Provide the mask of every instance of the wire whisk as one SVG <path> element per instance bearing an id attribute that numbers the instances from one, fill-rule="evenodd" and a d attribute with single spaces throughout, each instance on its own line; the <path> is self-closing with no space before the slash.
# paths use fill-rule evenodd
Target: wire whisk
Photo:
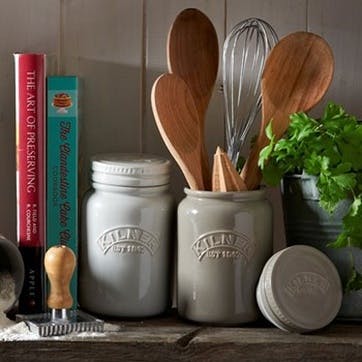
<path id="1" fill-rule="evenodd" d="M 272 26 L 263 20 L 256 18 L 249 18 L 237 24 L 230 32 L 225 40 L 223 48 L 223 66 L 222 70 L 223 82 L 223 88 L 226 112 L 225 133 L 226 131 L 227 152 L 230 159 L 236 167 L 238 160 L 241 149 L 245 142 L 247 136 L 261 108 L 261 93 L 260 86 L 262 74 L 265 62 L 269 52 L 278 41 L 278 37 Z"/>

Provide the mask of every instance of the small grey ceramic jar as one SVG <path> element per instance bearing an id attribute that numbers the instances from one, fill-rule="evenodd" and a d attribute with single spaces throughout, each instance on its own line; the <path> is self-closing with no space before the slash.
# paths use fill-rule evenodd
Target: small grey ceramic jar
<path id="1" fill-rule="evenodd" d="M 272 212 L 270 204 L 266 199 L 264 190 L 240 192 L 219 192 L 197 191 L 185 189 L 186 197 L 180 204 L 178 210 L 178 269 L 177 274 L 178 290 L 178 311 L 181 316 L 190 320 L 214 324 L 232 325 L 255 321 L 259 315 L 255 294 L 257 282 L 266 261 L 272 254 Z"/>
<path id="2" fill-rule="evenodd" d="M 88 194 L 83 203 L 82 228 L 82 239 L 80 245 L 79 298 L 81 307 L 92 312 L 117 317 L 142 317 L 160 314 L 168 307 L 170 300 L 169 296 L 171 231 L 173 207 L 173 202 L 169 192 L 169 177 L 170 161 L 150 155 L 130 154 L 107 154 L 94 157 L 92 161 L 92 172 L 93 190 Z"/>

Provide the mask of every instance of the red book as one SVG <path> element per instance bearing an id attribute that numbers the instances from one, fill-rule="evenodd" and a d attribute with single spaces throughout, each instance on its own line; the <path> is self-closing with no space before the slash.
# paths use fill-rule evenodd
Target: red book
<path id="1" fill-rule="evenodd" d="M 45 239 L 45 88 L 46 66 L 44 54 L 18 54 L 14 54 L 15 66 L 16 135 L 17 175 L 17 241 L 24 260 L 25 268 L 25 279 L 22 293 L 19 299 L 19 313 L 38 313 L 44 311 L 44 289 L 45 284 L 43 262 Z"/>

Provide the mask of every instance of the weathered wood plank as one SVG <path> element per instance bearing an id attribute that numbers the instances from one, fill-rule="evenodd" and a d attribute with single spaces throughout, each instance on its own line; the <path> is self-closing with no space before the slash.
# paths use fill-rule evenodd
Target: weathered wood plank
<path id="1" fill-rule="evenodd" d="M 263 322 L 246 327 L 235 327 L 231 328 L 209 327 L 186 322 L 179 319 L 174 315 L 136 322 L 128 321 L 116 321 L 108 322 L 118 327 L 104 334 L 94 334 L 90 336 L 81 335 L 45 338 L 12 342 L 0 342 L 0 362 L 25 361 L 60 361 L 103 361 L 107 360 L 140 361 L 239 361 L 319 361 L 323 360 L 334 361 L 357 361 L 362 359 L 362 326 L 358 324 L 335 323 L 324 329 L 307 335 L 291 334 L 279 330 Z"/>
<path id="2" fill-rule="evenodd" d="M 193 344 L 195 349 L 200 349 L 199 346 L 202 346 L 202 360 L 212 359 L 220 361 L 231 361 L 235 360 L 252 361 L 318 361 L 326 359 L 330 361 L 352 360 L 356 360 L 362 356 L 362 347 L 361 336 L 362 328 L 359 326 L 341 325 L 337 324 L 309 335 L 289 334 L 274 328 L 239 328 L 235 330 L 228 328 L 222 328 L 214 329 L 208 328 L 204 330 L 195 337 L 190 344 L 191 349 Z"/>
<path id="3" fill-rule="evenodd" d="M 97 153 L 108 152 L 140 152 L 140 94 L 142 54 L 142 0 L 110 0 L 106 2 L 98 0 L 75 0 L 62 2 L 61 72 L 65 74 L 77 74 L 81 80 L 81 114 L 80 171 L 80 195 L 88 188 L 89 161 L 90 157 Z"/>
<path id="4" fill-rule="evenodd" d="M 362 117 L 361 103 L 360 96 L 362 91 L 361 72 L 362 46 L 362 24 L 360 20 L 360 16 L 362 11 L 362 2 L 359 0 L 350 0 L 346 2 L 335 0 L 308 1 L 308 30 L 319 34 L 325 38 L 332 47 L 335 59 L 335 71 L 332 83 L 328 92 L 314 113 L 319 117 L 327 101 L 331 100 L 337 103 L 344 105 L 349 113 L 353 114 L 360 118 Z"/>

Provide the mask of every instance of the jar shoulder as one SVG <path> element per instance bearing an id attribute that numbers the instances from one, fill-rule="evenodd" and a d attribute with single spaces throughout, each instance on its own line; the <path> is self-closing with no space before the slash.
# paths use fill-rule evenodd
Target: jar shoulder
<path id="1" fill-rule="evenodd" d="M 90 205 L 94 206 L 99 205 L 112 205 L 117 204 L 121 207 L 128 205 L 141 205 L 145 204 L 152 205 L 166 205 L 171 207 L 174 203 L 174 198 L 170 192 L 161 192 L 157 193 L 151 192 L 152 193 L 142 192 L 138 193 L 138 192 L 129 193 L 117 192 L 108 192 L 96 190 L 92 190 L 84 195 L 83 200 L 83 206 Z"/>

